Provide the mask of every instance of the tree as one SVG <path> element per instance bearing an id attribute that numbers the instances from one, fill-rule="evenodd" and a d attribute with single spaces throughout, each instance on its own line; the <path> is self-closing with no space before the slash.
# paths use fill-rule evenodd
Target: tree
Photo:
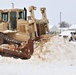
<path id="1" fill-rule="evenodd" d="M 70 26 L 70 24 L 69 24 L 64 21 L 62 21 L 60 25 L 61 28 L 65 28 Z"/>

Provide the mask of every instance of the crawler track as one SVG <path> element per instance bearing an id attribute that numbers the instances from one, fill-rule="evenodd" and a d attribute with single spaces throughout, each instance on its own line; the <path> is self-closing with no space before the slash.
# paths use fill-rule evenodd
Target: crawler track
<path id="1" fill-rule="evenodd" d="M 30 38 L 27 43 L 26 43 L 22 41 L 16 40 L 1 32 L 0 33 L 0 45 L 3 44 L 9 44 L 10 41 L 10 43 L 15 45 L 16 43 L 18 46 L 18 48 L 11 49 L 7 48 L 9 49 L 5 48 L 0 48 L 0 54 L 6 56 L 10 56 L 22 58 L 26 59 L 30 58 L 33 53 L 33 42 Z"/>

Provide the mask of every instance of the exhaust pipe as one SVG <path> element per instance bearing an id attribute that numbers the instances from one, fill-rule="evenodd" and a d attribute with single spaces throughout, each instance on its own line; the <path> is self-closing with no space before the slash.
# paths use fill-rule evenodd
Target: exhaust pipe
<path id="1" fill-rule="evenodd" d="M 25 20 L 27 20 L 27 10 L 24 6 L 24 8 Z"/>

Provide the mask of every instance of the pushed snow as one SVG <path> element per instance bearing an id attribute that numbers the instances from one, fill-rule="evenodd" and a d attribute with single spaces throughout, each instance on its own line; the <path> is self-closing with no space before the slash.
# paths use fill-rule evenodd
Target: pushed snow
<path id="1" fill-rule="evenodd" d="M 52 37 L 47 38 L 47 42 L 45 39 L 40 41 L 41 42 L 35 42 L 34 47 L 34 52 L 30 59 L 26 61 L 28 62 L 29 61 L 33 63 L 33 62 L 36 63 L 40 63 L 47 62 L 51 63 L 56 62 L 71 61 L 76 60 L 76 45 L 68 41 L 69 40 L 62 37 L 56 36 Z M 10 60 L 13 58 L 9 58 L 5 57 L 9 60 Z M 4 47 L 8 47 L 6 46 L 8 45 L 4 46 Z"/>
<path id="2" fill-rule="evenodd" d="M 35 42 L 34 47 L 34 49 L 35 47 L 34 52 L 32 56 L 31 59 L 28 60 L 16 59 L 8 57 L 4 57 L 0 56 L 0 74 L 3 75 L 76 75 L 76 45 L 73 44 L 68 41 L 68 40 L 58 36 L 53 36 L 55 37 L 51 37 L 47 38 L 47 42 L 44 38 L 44 42 L 42 39 L 40 42 Z"/>
<path id="3" fill-rule="evenodd" d="M 49 41 L 45 43 L 42 41 L 40 42 L 38 47 L 36 48 L 34 53 L 33 56 L 34 59 L 41 59 L 43 61 L 55 62 L 60 61 L 66 60 L 66 61 L 70 60 L 74 61 L 72 60 L 76 59 L 76 45 L 75 45 L 71 43 L 66 39 L 62 38 L 64 37 L 55 36 L 51 38 L 50 39 Z"/>

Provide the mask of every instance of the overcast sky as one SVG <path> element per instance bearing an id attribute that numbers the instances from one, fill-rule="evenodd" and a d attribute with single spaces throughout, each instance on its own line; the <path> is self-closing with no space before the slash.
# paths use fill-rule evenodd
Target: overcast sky
<path id="1" fill-rule="evenodd" d="M 57 25 L 60 21 L 60 12 L 62 12 L 61 17 L 62 21 L 65 21 L 69 23 L 70 24 L 76 24 L 76 0 L 0 0 L 0 9 L 4 9 L 11 8 L 12 7 L 11 3 L 14 3 L 15 8 L 22 8 L 26 7 L 28 9 L 29 6 L 33 5 L 37 7 L 37 11 L 36 9 L 35 14 L 36 18 L 41 18 L 40 7 L 46 7 L 47 16 L 49 20 L 50 23 L 48 24 L 53 25 Z"/>

